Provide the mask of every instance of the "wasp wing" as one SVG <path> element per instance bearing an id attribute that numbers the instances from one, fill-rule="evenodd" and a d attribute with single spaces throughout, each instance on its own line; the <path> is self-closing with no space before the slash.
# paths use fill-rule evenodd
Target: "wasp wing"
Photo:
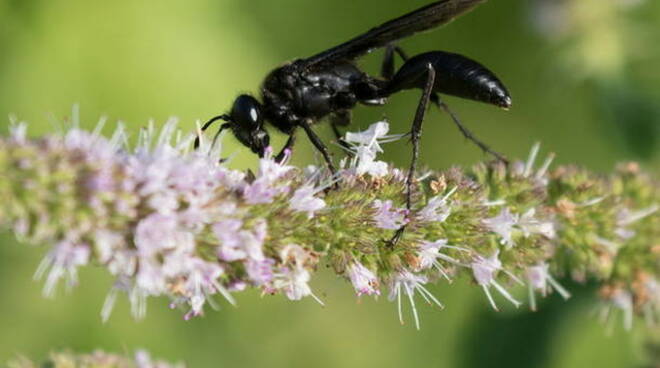
<path id="1" fill-rule="evenodd" d="M 447 23 L 487 0 L 441 0 L 389 21 L 362 34 L 346 42 L 301 61 L 303 67 L 307 68 L 325 64 L 340 60 L 352 60 L 377 48 L 383 47 L 395 41 L 423 31 L 429 30 Z"/>

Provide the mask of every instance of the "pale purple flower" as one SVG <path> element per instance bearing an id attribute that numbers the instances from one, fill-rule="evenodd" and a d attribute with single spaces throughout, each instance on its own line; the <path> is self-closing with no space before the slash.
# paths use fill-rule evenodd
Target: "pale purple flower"
<path id="1" fill-rule="evenodd" d="M 107 295 L 105 300 L 100 314 L 103 323 L 106 323 L 109 319 L 114 308 L 117 296 L 121 292 L 129 293 L 132 287 L 132 282 L 128 276 L 119 276 L 115 281 L 113 285 Z M 141 316 L 134 312 L 134 318 L 141 318 L 144 314 L 141 315 Z M 134 309 L 133 304 L 130 308 Z M 144 307 L 146 309 L 146 302 Z M 130 302 L 133 302 L 132 298 Z"/>
<path id="2" fill-rule="evenodd" d="M 390 290 L 388 298 L 390 301 L 397 300 L 399 320 L 402 325 L 404 323 L 402 313 L 401 298 L 402 294 L 406 295 L 410 303 L 415 321 L 415 325 L 418 330 L 420 329 L 419 319 L 414 299 L 414 295 L 416 291 L 420 294 L 425 301 L 430 304 L 435 304 L 441 308 L 444 308 L 443 304 L 438 301 L 424 286 L 429 280 L 424 276 L 414 274 L 407 270 L 402 270 L 394 273 L 389 280 L 389 288 Z"/>
<path id="3" fill-rule="evenodd" d="M 168 185 L 168 179 L 173 165 L 175 161 L 171 159 L 172 153 L 166 153 L 163 149 L 163 155 L 159 157 L 156 153 L 144 152 L 129 157 L 126 164 L 129 175 L 134 180 L 137 185 L 137 190 L 139 195 L 145 197 L 156 195 L 160 198 L 164 198 L 169 196 L 176 197 L 177 195 Z M 148 202 L 151 208 L 159 212 L 166 213 L 174 211 L 176 204 L 169 200 L 162 203 L 156 200 Z"/>
<path id="4" fill-rule="evenodd" d="M 266 231 L 266 222 L 262 220 L 257 222 L 252 230 L 247 230 L 241 231 L 242 247 L 248 259 L 259 260 L 264 260 L 263 245 L 267 234 Z"/>
<path id="5" fill-rule="evenodd" d="M 623 325 L 626 330 L 631 330 L 633 325 L 634 315 L 634 303 L 632 294 L 626 290 L 620 289 L 615 289 L 609 297 L 606 304 L 601 312 L 600 318 L 605 323 L 610 322 L 608 329 L 612 328 L 614 322 L 614 318 L 610 316 L 613 309 L 617 309 L 621 311 L 623 315 Z"/>
<path id="6" fill-rule="evenodd" d="M 65 149 L 73 151 L 78 151 L 86 161 L 94 163 L 102 167 L 102 166 L 115 161 L 118 148 L 116 144 L 103 138 L 97 133 L 92 133 L 79 129 L 74 128 L 67 132 L 63 139 L 63 145 Z M 122 134 L 122 129 L 119 129 L 117 133 Z"/>
<path id="7" fill-rule="evenodd" d="M 100 229 L 94 232 L 94 242 L 96 255 L 101 263 L 106 263 L 110 261 L 117 250 L 125 247 L 125 242 L 123 234 L 104 229 Z"/>
<path id="8" fill-rule="evenodd" d="M 222 294 L 231 304 L 235 304 L 233 298 L 227 290 L 218 280 L 224 273 L 223 267 L 216 263 L 203 260 L 191 254 L 182 252 L 173 252 L 166 255 L 161 263 L 155 261 L 141 259 L 140 266 L 136 279 L 136 283 L 133 288 L 142 295 L 159 295 L 170 292 L 176 297 L 176 304 L 183 303 L 189 304 L 191 309 L 183 318 L 187 319 L 201 314 L 203 306 L 207 301 L 212 303 L 211 296 L 217 293 Z"/>
<path id="9" fill-rule="evenodd" d="M 307 212 L 308 218 L 312 218 L 315 212 L 324 208 L 326 205 L 322 199 L 315 197 L 318 191 L 312 185 L 306 184 L 297 189 L 289 201 L 289 207 L 294 210 L 302 212 Z"/>
<path id="10" fill-rule="evenodd" d="M 406 217 L 408 210 L 400 208 L 394 208 L 392 200 L 387 200 L 383 201 L 379 200 L 374 200 L 373 206 L 377 211 L 373 217 L 377 227 L 384 229 L 398 229 L 409 222 Z"/>
<path id="11" fill-rule="evenodd" d="M 247 282 L 240 280 L 235 280 L 230 282 L 227 286 L 227 290 L 231 292 L 238 292 L 246 290 L 249 286 Z"/>
<path id="12" fill-rule="evenodd" d="M 123 275 L 127 276 L 135 273 L 137 267 L 138 261 L 137 251 L 130 249 L 123 248 L 115 250 L 110 256 L 110 259 L 106 262 L 108 269 L 111 274 L 116 276 Z"/>
<path id="13" fill-rule="evenodd" d="M 520 228 L 524 236 L 528 237 L 533 234 L 539 234 L 544 236 L 549 239 L 553 239 L 556 235 L 555 227 L 553 222 L 549 221 L 542 221 L 536 218 L 535 217 L 535 209 L 531 208 L 521 216 L 517 223 L 517 227 Z"/>
<path id="14" fill-rule="evenodd" d="M 471 265 L 473 273 L 475 279 L 479 285 L 489 285 L 494 279 L 496 273 L 502 268 L 502 264 L 498 257 L 500 251 L 496 251 L 493 256 L 487 258 L 481 256 L 477 256 Z"/>
<path id="15" fill-rule="evenodd" d="M 444 248 L 453 249 L 467 252 L 468 250 L 464 248 L 448 245 L 447 244 L 447 239 L 440 239 L 434 242 L 424 241 L 419 245 L 419 249 L 417 254 L 419 261 L 418 269 L 415 271 L 419 271 L 435 267 L 448 281 L 450 278 L 443 267 L 438 260 L 439 259 L 456 265 L 460 265 L 460 262 L 449 256 L 439 252 Z"/>
<path id="16" fill-rule="evenodd" d="M 84 183 L 85 188 L 92 193 L 96 194 L 99 193 L 109 193 L 116 189 L 116 184 L 114 174 L 111 167 L 102 167 L 97 171 L 90 176 Z"/>
<path id="17" fill-rule="evenodd" d="M 359 262 L 353 262 L 348 266 L 347 271 L 348 276 L 358 296 L 365 295 L 380 295 L 379 284 L 378 277 L 374 273 Z"/>
<path id="18" fill-rule="evenodd" d="M 375 160 L 376 156 L 376 152 L 372 148 L 360 146 L 355 149 L 355 159 L 357 160 L 355 166 L 356 174 L 361 175 L 368 174 L 374 177 L 382 177 L 388 173 L 388 166 L 386 162 Z"/>
<path id="19" fill-rule="evenodd" d="M 179 228 L 178 220 L 175 215 L 166 215 L 154 213 L 140 221 L 136 227 L 134 239 L 135 244 L 141 257 L 151 257 L 163 251 L 176 248 L 190 250 L 194 248 L 194 238 L 192 234 Z"/>
<path id="20" fill-rule="evenodd" d="M 152 295 L 138 287 L 136 284 L 132 284 L 127 290 L 129 302 L 130 304 L 131 314 L 135 319 L 139 320 L 143 319 L 146 315 L 147 309 L 147 297 Z"/>
<path id="21" fill-rule="evenodd" d="M 159 295 L 167 290 L 167 280 L 162 265 L 158 262 L 156 260 L 141 258 L 139 264 L 138 272 L 135 278 L 136 282 L 134 286 L 147 295 Z"/>
<path id="22" fill-rule="evenodd" d="M 532 310 L 536 311 L 536 303 L 535 292 L 537 289 L 541 294 L 544 298 L 548 291 L 553 287 L 565 300 L 571 297 L 570 293 L 557 282 L 549 273 L 549 265 L 545 261 L 535 266 L 529 267 L 526 271 L 526 276 L 528 284 L 530 306 Z"/>
<path id="23" fill-rule="evenodd" d="M 291 300 L 299 300 L 306 296 L 310 296 L 316 300 L 319 304 L 323 305 L 323 303 L 311 290 L 308 284 L 311 277 L 309 271 L 304 267 L 310 257 L 306 250 L 297 244 L 289 244 L 280 251 L 280 257 L 284 264 L 288 264 L 290 266 L 281 267 L 275 275 L 269 288 L 283 292 Z"/>
<path id="24" fill-rule="evenodd" d="M 219 258 L 229 262 L 249 258 L 256 260 L 263 260 L 263 252 L 262 248 L 266 235 L 266 225 L 265 221 L 258 221 L 253 230 L 241 230 L 243 224 L 241 220 L 233 219 L 229 219 L 220 221 L 212 226 L 215 236 L 220 240 L 221 244 L 218 248 L 218 254 Z"/>
<path id="25" fill-rule="evenodd" d="M 265 258 L 261 260 L 248 259 L 245 265 L 248 276 L 250 280 L 254 285 L 259 286 L 269 283 L 273 279 L 274 275 L 273 267 L 275 264 L 275 260 L 269 258 Z"/>
<path id="26" fill-rule="evenodd" d="M 280 270 L 273 282 L 273 287 L 278 290 L 282 291 L 287 297 L 290 300 L 298 301 L 307 296 L 312 296 L 319 304 L 323 305 L 322 301 L 315 296 L 308 284 L 311 278 L 308 270 L 301 267 L 288 267 Z"/>
<path id="27" fill-rule="evenodd" d="M 388 173 L 388 164 L 382 161 L 376 161 L 377 154 L 383 151 L 379 144 L 393 141 L 399 139 L 403 135 L 387 135 L 389 128 L 389 124 L 383 121 L 372 124 L 366 131 L 356 133 L 350 132 L 346 133 L 344 141 L 352 145 L 351 151 L 354 155 L 351 166 L 354 167 L 357 175 L 361 175 L 368 174 L 374 177 L 382 177 Z"/>
<path id="28" fill-rule="evenodd" d="M 116 279 L 114 284 L 107 297 L 102 310 L 101 315 L 104 322 L 108 319 L 111 313 L 118 293 L 123 292 L 127 294 L 129 299 L 131 314 L 135 319 L 140 320 L 145 317 L 147 309 L 147 297 L 153 294 L 139 287 L 134 277 L 130 276 L 121 276 Z"/>
<path id="29" fill-rule="evenodd" d="M 636 235 L 636 231 L 628 229 L 624 227 L 619 227 L 615 229 L 614 233 L 622 240 L 626 240 L 630 239 Z"/>
<path id="30" fill-rule="evenodd" d="M 311 257 L 309 253 L 304 248 L 299 245 L 295 244 L 288 244 L 280 250 L 280 258 L 283 263 L 289 263 L 295 265 L 299 267 L 303 267 L 308 261 Z"/>
<path id="31" fill-rule="evenodd" d="M 498 257 L 499 255 L 499 249 L 490 257 L 476 256 L 471 264 L 473 275 L 478 284 L 482 287 L 487 296 L 492 307 L 496 310 L 499 310 L 493 299 L 489 289 L 490 286 L 494 286 L 498 292 L 517 307 L 518 307 L 522 304 L 514 299 L 507 290 L 496 281 L 496 273 L 502 270 L 502 264 Z M 523 283 L 512 274 L 505 271 L 513 280 L 521 284 Z"/>
<path id="32" fill-rule="evenodd" d="M 505 207 L 501 211 L 496 217 L 482 220 L 483 224 L 491 231 L 497 234 L 501 237 L 500 243 L 510 248 L 514 246 L 512 238 L 512 233 L 514 225 L 518 222 L 518 216 L 511 214 L 510 210 Z"/>
<path id="33" fill-rule="evenodd" d="M 294 168 L 293 166 L 287 165 L 291 153 L 288 150 L 284 159 L 280 162 L 275 161 L 272 156 L 273 152 L 272 147 L 267 147 L 264 157 L 259 160 L 259 169 L 256 180 L 262 180 L 267 183 L 273 183 L 283 177 L 283 176 Z"/>
<path id="34" fill-rule="evenodd" d="M 182 210 L 178 211 L 178 219 L 181 227 L 197 233 L 202 230 L 206 225 L 213 212 L 218 212 L 217 207 L 211 210 L 200 205 L 191 203 L 188 207 Z"/>
<path id="35" fill-rule="evenodd" d="M 632 329 L 634 309 L 633 296 L 628 292 L 623 290 L 619 290 L 612 296 L 611 300 L 614 306 L 622 311 L 624 315 L 624 326 L 627 331 Z"/>
<path id="36" fill-rule="evenodd" d="M 218 278 L 224 274 L 224 269 L 218 264 L 205 261 L 195 257 L 190 257 L 188 260 L 188 270 L 184 274 L 187 278 L 183 287 L 186 293 L 189 297 L 189 303 L 191 306 L 190 314 L 186 317 L 201 315 L 204 303 L 209 300 L 210 296 L 218 292 L 222 294 L 231 304 L 236 304 L 230 293 L 219 283 Z"/>
<path id="37" fill-rule="evenodd" d="M 231 189 L 237 189 L 243 187 L 245 184 L 245 178 L 246 174 L 243 172 L 235 170 L 231 170 L 221 166 L 216 167 L 215 177 L 219 183 L 220 186 L 225 187 Z"/>
<path id="38" fill-rule="evenodd" d="M 290 187 L 283 185 L 276 185 L 264 179 L 258 179 L 253 182 L 245 186 L 243 190 L 243 196 L 248 204 L 265 204 L 273 202 L 274 198 L 279 195 L 288 193 Z"/>
<path id="39" fill-rule="evenodd" d="M 196 155 L 191 155 L 182 160 L 176 160 L 172 166 L 168 181 L 169 186 L 185 198 L 186 201 L 193 203 L 202 203 L 211 199 L 213 190 L 217 185 L 218 170 L 219 166 L 210 163 L 207 157 Z"/>
<path id="40" fill-rule="evenodd" d="M 255 179 L 252 183 L 244 185 L 243 192 L 243 196 L 249 204 L 262 204 L 271 203 L 276 196 L 288 193 L 290 189 L 286 182 L 281 182 L 281 180 L 293 167 L 286 164 L 291 155 L 288 150 L 286 157 L 280 162 L 275 161 L 272 156 L 272 147 L 268 147 L 264 157 L 259 160 L 259 170 Z"/>
<path id="41" fill-rule="evenodd" d="M 146 201 L 147 205 L 158 213 L 167 214 L 172 214 L 176 212 L 180 205 L 179 194 L 173 190 L 168 189 L 156 192 L 150 195 Z"/>
<path id="42" fill-rule="evenodd" d="M 62 241 L 56 245 L 42 261 L 38 267 L 35 275 L 35 279 L 41 279 L 47 270 L 50 269 L 44 287 L 43 292 L 45 296 L 49 297 L 53 296 L 57 285 L 60 279 L 64 277 L 66 280 L 66 285 L 68 289 L 77 284 L 78 279 L 77 274 L 77 267 L 86 265 L 89 261 L 91 250 L 87 244 L 78 244 L 68 241 Z"/>
<path id="43" fill-rule="evenodd" d="M 624 240 L 631 238 L 635 235 L 635 231 L 627 228 L 627 227 L 644 218 L 653 214 L 659 210 L 660 206 L 656 205 L 651 206 L 637 211 L 632 211 L 627 208 L 625 208 L 619 211 L 616 216 L 617 228 L 615 231 L 620 238 Z"/>
<path id="44" fill-rule="evenodd" d="M 549 154 L 544 161 L 539 169 L 535 171 L 534 167 L 537 156 L 540 150 L 540 143 L 536 142 L 533 146 L 525 163 L 518 161 L 513 163 L 511 169 L 512 173 L 515 175 L 533 179 L 539 184 L 543 185 L 547 185 L 548 179 L 546 175 L 549 167 L 554 159 L 554 154 Z"/>
<path id="45" fill-rule="evenodd" d="M 371 124 L 367 130 L 360 132 L 346 132 L 344 140 L 349 143 L 356 143 L 363 146 L 372 147 L 379 152 L 383 152 L 378 143 L 378 139 L 386 138 L 389 131 L 389 125 L 386 121 L 382 121 Z"/>
<path id="46" fill-rule="evenodd" d="M 427 222 L 444 222 L 448 218 L 451 213 L 451 208 L 448 204 L 447 199 L 453 194 L 457 188 L 455 187 L 444 196 L 435 196 L 430 199 L 429 200 L 424 208 L 418 212 L 417 217 L 420 221 Z"/>
<path id="47" fill-rule="evenodd" d="M 240 249 L 241 243 L 240 228 L 241 230 L 243 224 L 241 220 L 235 219 L 227 219 L 215 223 L 212 227 L 214 233 L 216 237 L 221 243 L 218 252 L 220 258 L 226 261 L 231 261 L 241 259 L 246 256 L 244 251 Z"/>

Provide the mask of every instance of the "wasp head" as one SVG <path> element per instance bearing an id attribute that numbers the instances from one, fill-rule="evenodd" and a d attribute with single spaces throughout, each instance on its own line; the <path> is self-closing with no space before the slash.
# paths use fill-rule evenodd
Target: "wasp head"
<path id="1" fill-rule="evenodd" d="M 234 102 L 230 114 L 224 114 L 213 118 L 206 123 L 200 130 L 205 131 L 215 122 L 220 120 L 227 121 L 220 128 L 213 141 L 213 146 L 221 131 L 227 129 L 231 129 L 235 137 L 244 145 L 249 148 L 260 157 L 263 157 L 266 149 L 269 145 L 269 137 L 268 133 L 263 126 L 263 119 L 261 111 L 261 104 L 254 97 L 247 95 L 239 95 Z M 200 144 L 200 137 L 195 138 L 194 147 L 198 148 Z"/>
<path id="2" fill-rule="evenodd" d="M 240 95 L 235 100 L 229 116 L 229 119 L 232 124 L 231 128 L 234 134 L 239 141 L 261 157 L 263 157 L 265 150 L 269 145 L 269 135 L 263 126 L 263 118 L 261 110 L 261 103 L 251 96 L 247 95 Z"/>

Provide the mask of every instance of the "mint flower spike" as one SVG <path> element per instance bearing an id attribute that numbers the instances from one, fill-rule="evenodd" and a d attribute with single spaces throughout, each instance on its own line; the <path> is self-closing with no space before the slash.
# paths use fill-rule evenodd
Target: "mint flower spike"
<path id="1" fill-rule="evenodd" d="M 660 323 L 660 187 L 658 180 L 634 163 L 623 164 L 607 175 L 599 175 L 577 166 L 562 166 L 551 169 L 552 154 L 535 168 L 541 146 L 535 145 L 525 161 L 515 161 L 508 167 L 496 162 L 480 163 L 472 167 L 424 172 L 414 183 L 414 204 L 409 211 L 405 204 L 406 173 L 378 159 L 384 144 L 404 136 L 390 133 L 388 122 L 378 122 L 362 132 L 345 135 L 355 155 L 344 159 L 336 176 L 331 176 L 322 166 L 300 169 L 289 164 L 290 151 L 282 162 L 275 161 L 269 148 L 254 174 L 230 169 L 219 161 L 222 136 L 215 142 L 202 139 L 199 150 L 191 150 L 194 134 L 183 135 L 172 118 L 158 131 L 152 123 L 139 133 L 136 146 L 130 148 L 125 131 L 121 127 L 108 139 L 100 135 L 100 127 L 90 133 L 74 126 L 65 132 L 29 139 L 26 123 L 11 124 L 8 135 L 0 138 L 0 197 L 0 225 L 13 230 L 21 241 L 49 246 L 34 277 L 45 280 L 44 295 L 53 296 L 61 280 L 69 290 L 78 282 L 78 268 L 91 264 L 106 269 L 115 279 L 101 311 L 103 321 L 109 319 L 118 294 L 127 294 L 135 318 L 145 317 L 147 298 L 163 296 L 187 319 L 203 315 L 207 304 L 219 309 L 218 298 L 235 305 L 235 293 L 251 288 L 297 301 L 309 297 L 323 304 L 313 291 L 314 276 L 320 264 L 328 264 L 337 275 L 350 282 L 357 296 L 380 296 L 382 284 L 387 287 L 389 299 L 397 302 L 399 318 L 403 323 L 402 298 L 408 299 L 417 329 L 420 320 L 415 298 L 418 294 L 428 305 L 444 306 L 428 289 L 429 283 L 471 279 L 485 292 L 489 304 L 496 310 L 498 295 L 519 307 L 526 292 L 531 309 L 537 309 L 536 293 L 546 297 L 554 291 L 566 300 L 571 294 L 557 281 L 564 277 L 599 283 L 602 313 L 611 321 L 615 311 L 623 311 L 625 328 L 631 327 L 640 315 L 651 325 Z M 394 248 L 387 241 L 404 223 L 408 229 Z M 336 182 L 340 188 L 328 190 Z"/>
<path id="2" fill-rule="evenodd" d="M 186 365 L 182 363 L 170 363 L 165 361 L 153 359 L 147 350 L 137 350 L 132 356 L 109 353 L 101 350 L 96 350 L 90 353 L 75 353 L 68 351 L 60 351 L 50 353 L 48 358 L 41 362 L 36 362 L 24 357 L 19 357 L 8 362 L 7 366 L 11 368 L 27 368 L 42 367 L 65 368 L 89 368 L 93 367 L 116 368 L 185 368 Z"/>

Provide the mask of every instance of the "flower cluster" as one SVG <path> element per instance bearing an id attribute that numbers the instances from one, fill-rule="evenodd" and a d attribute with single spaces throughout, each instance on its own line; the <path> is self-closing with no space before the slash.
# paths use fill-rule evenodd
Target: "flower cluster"
<path id="1" fill-rule="evenodd" d="M 51 367 L 56 368 L 185 368 L 184 363 L 177 363 L 173 364 L 165 361 L 158 360 L 154 360 L 148 352 L 144 350 L 138 350 L 132 357 L 104 352 L 105 351 L 97 350 L 88 354 L 76 354 L 69 352 L 52 352 L 47 360 L 38 364 L 24 357 L 17 358 L 8 363 L 8 367 L 15 368 Z"/>
<path id="2" fill-rule="evenodd" d="M 498 309 L 493 290 L 517 307 L 523 303 L 517 295 L 526 288 L 531 309 L 537 308 L 536 293 L 545 296 L 553 290 L 566 299 L 571 295 L 557 280 L 569 276 L 578 281 L 593 280 L 600 284 L 605 313 L 621 309 L 628 327 L 636 314 L 645 315 L 650 324 L 660 319 L 660 185 L 634 163 L 622 165 L 612 174 L 604 177 L 572 165 L 550 170 L 551 156 L 536 169 L 535 161 L 539 148 L 535 146 L 526 162 L 515 162 L 508 167 L 498 162 L 482 163 L 465 170 L 454 168 L 441 172 L 426 172 L 414 181 L 414 203 L 406 209 L 406 174 L 376 159 L 384 144 L 402 136 L 388 134 L 388 123 L 378 122 L 365 131 L 345 136 L 352 154 L 335 177 L 315 166 L 302 170 L 288 164 L 289 151 L 283 161 L 275 161 L 268 150 L 255 173 L 231 170 L 218 160 L 220 148 L 203 141 L 198 150 L 190 151 L 193 136 L 183 136 L 170 121 L 157 133 L 153 126 L 143 130 L 134 149 L 130 149 L 121 127 L 110 139 L 75 128 L 63 134 L 34 139 L 27 137 L 25 124 L 14 124 L 8 137 L 0 138 L 0 196 L 7 199 L 0 206 L 0 224 L 12 228 L 19 239 L 51 247 L 35 275 L 45 281 L 44 294 L 53 295 L 62 280 L 68 288 L 78 283 L 77 268 L 94 263 L 107 269 L 116 279 L 101 313 L 106 320 L 119 293 L 127 294 L 135 317 L 144 316 L 147 297 L 165 296 L 189 318 L 203 314 L 206 304 L 214 305 L 219 296 L 233 304 L 233 294 L 251 287 L 295 301 L 309 297 L 322 304 L 310 283 L 320 262 L 326 263 L 352 284 L 358 296 L 378 296 L 387 287 L 389 299 L 397 301 L 402 322 L 402 298 L 410 303 L 416 327 L 420 325 L 414 298 L 443 307 L 426 285 L 443 280 L 450 282 L 465 274 L 482 288 L 493 308 Z M 389 241 L 402 225 L 407 226 L 396 244 Z"/>

